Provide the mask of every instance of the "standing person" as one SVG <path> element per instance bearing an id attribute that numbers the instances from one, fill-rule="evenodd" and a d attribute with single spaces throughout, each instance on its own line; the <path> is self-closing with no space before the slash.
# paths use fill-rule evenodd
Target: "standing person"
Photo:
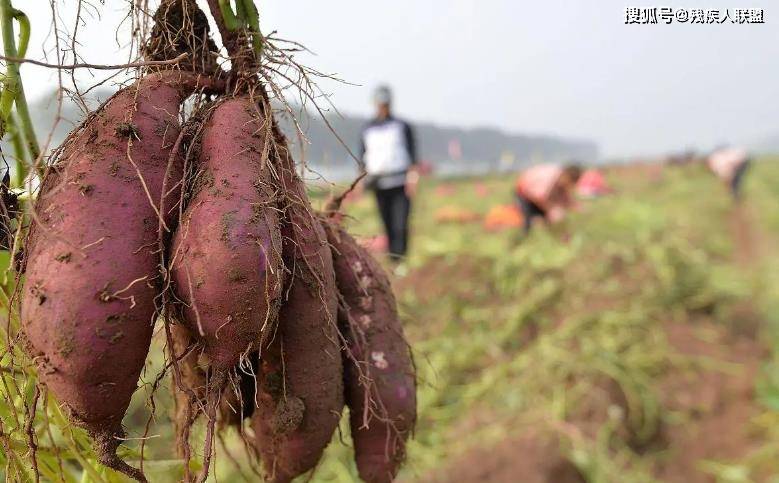
<path id="1" fill-rule="evenodd" d="M 416 166 L 417 162 L 414 137 L 409 124 L 393 116 L 391 107 L 392 103 L 392 94 L 387 86 L 379 86 L 374 93 L 376 116 L 362 131 L 359 155 L 367 174 L 366 185 L 374 191 L 378 207 L 388 239 L 390 257 L 397 262 L 407 253 L 409 230 L 409 217 L 411 209 L 411 200 L 415 194 L 419 176 Z"/>
<path id="2" fill-rule="evenodd" d="M 728 185 L 730 192 L 734 199 L 738 201 L 740 199 L 742 182 L 745 174 L 751 163 L 750 157 L 745 149 L 733 147 L 723 147 L 717 149 L 708 156 L 707 163 L 708 167 L 724 182 Z"/>
<path id="3" fill-rule="evenodd" d="M 524 171 L 518 178 L 515 189 L 515 195 L 521 212 L 523 216 L 523 233 L 528 234 L 535 219 L 540 219 L 549 224 L 561 221 L 569 209 L 575 208 L 577 204 L 574 195 L 576 184 L 582 173 L 581 168 L 575 164 L 564 167 L 556 164 L 540 164 L 531 167 Z"/>

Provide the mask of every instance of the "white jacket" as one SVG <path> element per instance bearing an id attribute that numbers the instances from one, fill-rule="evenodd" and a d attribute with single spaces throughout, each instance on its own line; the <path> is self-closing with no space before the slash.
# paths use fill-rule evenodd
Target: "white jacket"
<path id="1" fill-rule="evenodd" d="M 390 117 L 383 120 L 372 120 L 364 129 L 361 136 L 361 156 L 368 176 L 375 182 L 375 186 L 382 189 L 393 188 L 404 185 L 406 173 L 412 165 L 416 163 L 414 138 L 409 125 L 403 121 Z"/>

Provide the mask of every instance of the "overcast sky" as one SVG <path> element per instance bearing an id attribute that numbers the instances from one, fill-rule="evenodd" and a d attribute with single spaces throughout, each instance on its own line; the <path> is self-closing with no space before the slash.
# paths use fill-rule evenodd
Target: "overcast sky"
<path id="1" fill-rule="evenodd" d="M 779 2 L 766 0 L 714 0 L 653 4 L 608 0 L 542 0 L 370 0 L 259 0 L 264 33 L 275 29 L 281 37 L 298 40 L 318 54 L 301 60 L 360 86 L 326 84 L 335 104 L 344 112 L 367 115 L 371 112 L 370 91 L 379 81 L 394 87 L 398 114 L 407 118 L 468 127 L 489 126 L 516 132 L 542 133 L 593 139 L 607 156 L 656 154 L 691 146 L 705 148 L 724 142 L 749 142 L 779 133 Z M 765 8 L 765 25 L 625 25 L 625 6 L 671 6 L 681 8 Z M 108 0 L 101 19 L 86 22 L 80 53 L 90 63 L 112 63 L 124 60 L 113 37 L 124 1 Z M 28 57 L 41 58 L 50 19 L 47 0 L 15 1 L 31 15 L 35 34 Z M 56 79 L 45 69 L 24 65 L 23 72 L 31 99 L 50 88 Z M 71 24 L 76 0 L 60 1 L 62 18 Z"/>

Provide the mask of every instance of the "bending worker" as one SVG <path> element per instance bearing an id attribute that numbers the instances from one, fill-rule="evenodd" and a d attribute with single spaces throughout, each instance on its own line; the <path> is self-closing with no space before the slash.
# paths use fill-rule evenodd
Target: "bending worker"
<path id="1" fill-rule="evenodd" d="M 582 171 L 578 165 L 572 165 L 565 167 L 555 164 L 540 164 L 531 167 L 521 173 L 516 184 L 515 194 L 523 219 L 525 235 L 529 232 L 534 221 L 540 219 L 549 224 L 561 221 L 568 210 L 576 207 L 576 200 L 574 196 L 575 187 Z"/>
<path id="2" fill-rule="evenodd" d="M 741 193 L 741 188 L 744 176 L 750 165 L 750 160 L 748 152 L 742 148 L 730 147 L 723 147 L 716 150 L 708 156 L 707 162 L 709 169 L 727 185 L 734 199 L 739 200 Z"/>

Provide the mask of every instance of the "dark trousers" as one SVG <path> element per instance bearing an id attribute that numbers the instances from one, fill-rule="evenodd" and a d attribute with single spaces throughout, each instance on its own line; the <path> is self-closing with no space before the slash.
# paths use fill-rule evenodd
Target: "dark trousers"
<path id="1" fill-rule="evenodd" d="M 515 195 L 518 206 L 523 216 L 523 228 L 524 234 L 528 234 L 532 225 L 533 219 L 538 217 L 543 219 L 546 215 L 543 209 L 542 209 L 532 201 L 517 193 Z"/>
<path id="2" fill-rule="evenodd" d="M 744 176 L 749 167 L 751 163 L 749 160 L 740 165 L 737 169 L 731 181 L 730 188 L 731 192 L 733 196 L 736 200 L 740 199 L 741 195 L 741 189 L 743 181 Z"/>
<path id="3" fill-rule="evenodd" d="M 406 254 L 408 243 L 410 204 L 410 200 L 406 194 L 404 185 L 399 187 L 386 189 L 376 189 L 375 194 L 379 211 L 383 222 L 388 239 L 389 245 L 389 254 L 394 259 L 398 259 Z"/>

